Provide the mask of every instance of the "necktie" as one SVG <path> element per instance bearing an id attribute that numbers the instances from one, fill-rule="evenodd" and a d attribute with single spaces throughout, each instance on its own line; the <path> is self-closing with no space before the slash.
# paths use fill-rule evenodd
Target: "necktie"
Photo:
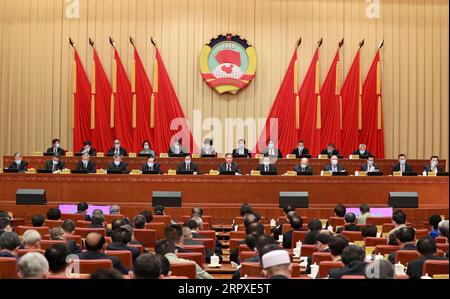
<path id="1" fill-rule="evenodd" d="M 151 165 L 150 170 L 153 171 L 153 166 L 152 167 Z"/>
<path id="2" fill-rule="evenodd" d="M 186 164 L 186 170 L 189 170 L 189 164 Z"/>
<path id="3" fill-rule="evenodd" d="M 267 168 L 269 168 L 267 164 L 265 167 L 265 170 L 266 172 L 270 170 Z"/>
<path id="4" fill-rule="evenodd" d="M 56 171 L 56 166 L 57 165 L 53 164 L 53 171 L 52 169 L 53 172 Z"/>
<path id="5" fill-rule="evenodd" d="M 231 171 L 231 167 L 228 163 L 227 166 L 227 171 Z"/>

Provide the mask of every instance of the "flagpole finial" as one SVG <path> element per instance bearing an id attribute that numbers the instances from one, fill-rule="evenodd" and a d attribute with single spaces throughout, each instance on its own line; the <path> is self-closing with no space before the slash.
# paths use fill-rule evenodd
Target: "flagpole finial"
<path id="1" fill-rule="evenodd" d="M 109 41 L 111 45 L 115 48 L 115 44 L 113 38 L 111 37 L 109 37 Z"/>
<path id="2" fill-rule="evenodd" d="M 151 43 L 156 47 L 157 47 L 156 42 L 152 36 L 151 37 Z"/>
<path id="3" fill-rule="evenodd" d="M 380 41 L 380 45 L 379 43 L 378 49 L 381 49 L 384 45 L 384 39 L 383 39 Z"/>
<path id="4" fill-rule="evenodd" d="M 69 37 L 69 42 L 72 47 L 75 48 L 75 43 L 71 37 Z"/>
<path id="5" fill-rule="evenodd" d="M 317 46 L 317 48 L 320 48 L 321 44 L 322 46 L 323 41 L 323 37 L 318 41 Z"/>
<path id="6" fill-rule="evenodd" d="M 364 45 L 364 37 L 361 42 L 359 44 L 359 48 L 362 48 Z"/>
<path id="7" fill-rule="evenodd" d="M 134 48 L 135 46 L 135 41 L 134 40 L 130 35 L 129 40 L 130 38 L 130 42 Z"/>
<path id="8" fill-rule="evenodd" d="M 93 40 L 89 37 L 89 43 L 94 49 L 95 45 L 95 44 Z"/>
<path id="9" fill-rule="evenodd" d="M 300 37 L 297 41 L 296 46 L 297 48 L 301 45 L 302 41 L 302 37 Z"/>
<path id="10" fill-rule="evenodd" d="M 338 47 L 341 48 L 343 46 L 344 42 L 344 38 L 341 38 L 343 39 L 339 42 Z"/>

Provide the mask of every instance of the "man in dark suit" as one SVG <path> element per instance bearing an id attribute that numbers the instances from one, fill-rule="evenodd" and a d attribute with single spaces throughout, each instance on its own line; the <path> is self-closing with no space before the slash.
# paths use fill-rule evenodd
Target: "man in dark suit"
<path id="1" fill-rule="evenodd" d="M 87 209 L 88 211 L 89 205 L 85 202 L 81 202 L 77 204 L 77 210 L 76 214 L 83 214 L 84 216 L 84 220 L 87 221 L 91 221 L 90 215 L 87 214 Z"/>
<path id="2" fill-rule="evenodd" d="M 233 158 L 232 154 L 228 153 L 225 156 L 225 162 L 220 165 L 218 171 L 225 171 L 234 172 L 237 174 L 241 174 L 241 172 L 238 165 L 234 162 L 233 163 Z"/>
<path id="3" fill-rule="evenodd" d="M 66 219 L 61 226 L 64 232 L 63 233 L 63 239 L 66 240 L 67 245 L 68 249 L 71 254 L 76 254 L 81 253 L 81 251 L 80 247 L 76 244 L 75 240 L 68 239 L 68 237 L 73 235 L 75 230 L 75 224 L 72 220 L 68 219 Z"/>
<path id="4" fill-rule="evenodd" d="M 120 142 L 117 138 L 114 142 L 114 147 L 108 150 L 107 154 L 109 155 L 113 155 L 120 154 L 122 156 L 128 156 L 127 150 L 126 149 L 121 147 Z"/>
<path id="5" fill-rule="evenodd" d="M 251 153 L 245 146 L 246 141 L 243 139 L 239 139 L 238 142 L 238 148 L 235 149 L 234 148 L 232 153 L 233 157 L 242 157 L 244 156 L 248 158 L 251 158 Z"/>
<path id="6" fill-rule="evenodd" d="M 105 220 L 104 215 L 102 211 L 98 209 L 97 209 L 93 211 L 91 217 L 91 225 L 89 225 L 89 228 L 101 228 L 105 229 L 105 233 L 107 237 L 110 237 L 112 233 L 112 230 L 106 226 L 105 225 Z"/>
<path id="7" fill-rule="evenodd" d="M 18 250 L 19 250 L 21 246 L 21 242 L 18 236 L 15 232 L 8 232 L 4 231 L 0 236 L 0 257 L 17 258 L 15 259 L 19 260 L 18 254 Z"/>
<path id="8" fill-rule="evenodd" d="M 44 168 L 45 169 L 50 170 L 54 173 L 60 172 L 60 171 L 64 169 L 65 165 L 65 163 L 64 162 L 60 160 L 60 154 L 54 154 L 52 160 L 50 160 L 46 161 Z"/>
<path id="9" fill-rule="evenodd" d="M 56 154 L 56 153 L 60 155 L 64 155 L 65 154 L 65 150 L 60 147 L 60 140 L 58 139 L 53 139 L 52 142 L 52 147 L 48 148 L 46 152 Z"/>
<path id="10" fill-rule="evenodd" d="M 180 137 L 179 139 L 175 139 L 168 149 L 168 155 L 171 157 L 183 157 L 188 153 L 187 149 L 183 146 L 182 145 L 182 140 Z"/>
<path id="11" fill-rule="evenodd" d="M 436 241 L 432 237 L 426 236 L 428 237 L 421 238 L 417 243 L 417 251 L 421 254 L 420 258 L 409 262 L 406 274 L 412 279 L 421 279 L 419 278 L 427 273 L 423 273 L 423 265 L 426 260 L 445 260 L 445 258 L 436 255 L 437 250 Z"/>
<path id="12" fill-rule="evenodd" d="M 328 144 L 326 149 L 322 150 L 320 154 L 323 155 L 328 155 L 329 158 L 334 155 L 338 156 L 340 155 L 338 150 L 336 149 L 335 148 L 334 144 L 330 143 L 331 144 Z"/>
<path id="13" fill-rule="evenodd" d="M 324 171 L 339 172 L 345 172 L 345 170 L 343 166 L 339 164 L 338 156 L 336 155 L 332 155 L 330 159 L 330 164 L 326 165 L 323 169 Z"/>
<path id="14" fill-rule="evenodd" d="M 109 244 L 106 249 L 109 250 L 127 250 L 131 252 L 133 262 L 139 255 L 139 251 L 137 248 L 128 246 L 132 239 L 132 233 L 128 230 L 124 228 L 119 227 L 114 230 L 111 235 L 112 243 Z"/>
<path id="15" fill-rule="evenodd" d="M 12 169 L 18 169 L 18 172 L 26 172 L 28 168 L 28 162 L 24 161 L 21 153 L 17 152 L 16 154 L 15 152 L 14 158 L 15 160 L 10 164 L 9 168 Z"/>
<path id="16" fill-rule="evenodd" d="M 114 157 L 114 161 L 109 164 L 108 167 L 108 171 L 113 170 L 121 170 L 123 174 L 128 172 L 128 163 L 124 162 L 121 161 L 122 157 L 120 154 L 115 154 Z"/>
<path id="17" fill-rule="evenodd" d="M 315 239 L 315 246 L 318 252 L 325 252 L 323 253 L 330 252 L 330 250 L 328 244 L 330 241 L 333 235 L 330 231 L 326 230 L 322 230 L 317 233 Z M 312 263 L 312 256 L 308 256 L 307 261 L 306 273 L 311 273 L 311 269 L 310 267 Z"/>
<path id="18" fill-rule="evenodd" d="M 294 171 L 298 172 L 296 173 L 303 172 L 313 172 L 313 170 L 309 163 L 309 160 L 306 158 L 302 158 L 299 164 L 294 167 Z"/>
<path id="19" fill-rule="evenodd" d="M 190 154 L 188 154 L 184 157 L 184 161 L 177 165 L 177 171 L 193 171 L 195 175 L 197 172 L 198 174 L 198 167 L 196 163 L 192 163 L 192 158 Z"/>
<path id="20" fill-rule="evenodd" d="M 360 169 L 361 171 L 370 172 L 379 172 L 379 168 L 375 163 L 375 158 L 373 155 L 369 155 L 368 157 L 367 155 L 367 160 L 365 164 L 361 165 Z"/>
<path id="21" fill-rule="evenodd" d="M 442 172 L 442 168 L 438 166 L 439 160 L 438 156 L 432 156 L 430 159 L 430 164 L 425 166 L 423 169 L 423 171 L 430 172 L 435 172 L 437 173 Z"/>
<path id="22" fill-rule="evenodd" d="M 355 224 L 356 220 L 356 216 L 354 213 L 350 212 L 346 214 L 344 218 L 345 222 L 344 226 L 337 229 L 336 232 L 337 233 L 339 234 L 343 232 L 344 231 L 360 231 L 360 227 Z"/>
<path id="23" fill-rule="evenodd" d="M 366 145 L 364 144 L 360 144 L 358 149 L 353 152 L 352 155 L 359 155 L 360 159 L 366 158 L 366 157 L 371 155 L 371 154 L 367 149 Z"/>
<path id="24" fill-rule="evenodd" d="M 308 156 L 309 154 L 309 150 L 304 147 L 304 142 L 299 140 L 297 148 L 294 149 L 291 154 L 295 154 L 296 156 L 296 158 L 300 158 L 304 156 Z"/>
<path id="25" fill-rule="evenodd" d="M 365 253 L 361 246 L 354 245 L 349 245 L 343 249 L 341 257 L 344 267 L 339 269 L 331 269 L 329 272 L 329 278 L 339 279 L 345 275 L 365 275 L 365 270 L 366 264 L 364 261 L 365 257 Z"/>
<path id="26" fill-rule="evenodd" d="M 84 145 L 82 149 L 80 149 L 80 153 L 82 154 L 87 153 L 91 156 L 95 156 L 96 154 L 96 149 L 92 147 L 92 145 L 91 141 L 88 140 L 84 142 Z"/>
<path id="27" fill-rule="evenodd" d="M 159 175 L 163 173 L 162 171 L 159 163 L 156 163 L 156 158 L 152 156 L 149 156 L 148 160 L 147 158 L 147 163 L 143 164 L 141 170 L 144 171 L 157 171 Z"/>
<path id="28" fill-rule="evenodd" d="M 262 160 L 258 166 L 257 170 L 261 172 L 261 173 L 268 172 L 277 172 L 276 167 L 272 164 L 271 157 L 268 155 L 266 155 Z"/>
<path id="29" fill-rule="evenodd" d="M 283 158 L 283 156 L 281 152 L 278 148 L 275 148 L 275 144 L 273 140 L 269 140 L 267 143 L 267 148 L 262 151 L 261 153 L 264 155 L 268 155 L 272 157 L 279 158 Z"/>
<path id="30" fill-rule="evenodd" d="M 77 254 L 81 253 L 81 251 L 80 247 L 76 244 L 74 240 L 66 240 L 64 236 L 65 236 L 65 230 L 61 227 L 54 227 L 50 229 L 50 239 L 53 240 L 65 240 L 66 242 L 67 247 L 70 254 Z"/>
<path id="31" fill-rule="evenodd" d="M 87 235 L 85 242 L 85 247 L 87 251 L 82 253 L 78 254 L 79 260 L 88 260 L 107 259 L 111 260 L 114 268 L 122 273 L 122 274 L 127 275 L 129 271 L 126 267 L 123 266 L 119 258 L 113 256 L 109 256 L 104 253 L 105 243 L 106 243 L 105 238 L 101 235 L 94 232 Z"/>
<path id="32" fill-rule="evenodd" d="M 292 247 L 292 239 L 293 231 L 304 231 L 303 226 L 303 221 L 301 217 L 295 216 L 289 219 L 289 221 L 292 229 L 288 231 L 283 233 L 283 248 L 287 249 L 291 249 Z"/>
<path id="33" fill-rule="evenodd" d="M 96 171 L 96 164 L 91 161 L 90 160 L 90 155 L 86 152 L 82 154 L 82 158 L 81 161 L 78 162 L 76 170 L 87 170 L 88 173 L 95 173 Z"/>
<path id="34" fill-rule="evenodd" d="M 406 155 L 404 154 L 399 154 L 398 157 L 399 163 L 395 164 L 393 167 L 393 172 L 397 172 L 399 171 L 403 173 L 409 173 L 413 172 L 413 168 L 409 165 L 406 162 Z"/>
<path id="35" fill-rule="evenodd" d="M 411 227 L 403 227 L 395 232 L 397 243 L 400 247 L 400 250 L 411 250 L 415 251 L 417 250 L 415 242 L 415 229 Z M 388 260 L 393 264 L 395 263 L 396 253 L 398 251 L 394 251 L 389 254 Z"/>

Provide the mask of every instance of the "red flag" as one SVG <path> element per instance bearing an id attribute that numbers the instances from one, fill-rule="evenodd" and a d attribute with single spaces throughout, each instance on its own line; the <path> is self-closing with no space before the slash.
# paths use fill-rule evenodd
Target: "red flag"
<path id="1" fill-rule="evenodd" d="M 298 113 L 297 86 L 296 82 L 297 80 L 296 70 L 297 64 L 297 48 L 296 48 L 290 62 L 280 87 L 269 114 L 264 128 L 255 149 L 256 152 L 259 153 L 266 148 L 266 142 L 270 139 L 274 141 L 276 147 L 280 150 L 283 155 L 289 154 L 297 146 L 299 131 L 298 115 L 295 114 Z"/>
<path id="2" fill-rule="evenodd" d="M 298 93 L 300 101 L 300 130 L 299 139 L 305 142 L 305 147 L 309 148 L 310 153 L 314 158 L 320 153 L 320 142 L 321 120 L 320 109 L 316 109 L 320 107 L 319 87 L 320 81 L 318 75 L 320 71 L 318 67 L 319 60 L 318 59 L 318 48 L 317 48 L 300 89 Z"/>
<path id="3" fill-rule="evenodd" d="M 362 88 L 362 129 L 360 132 L 360 142 L 366 144 L 369 151 L 375 156 L 380 159 L 384 159 L 384 137 L 383 133 L 382 110 L 381 83 L 381 75 L 379 50 L 378 50 L 373 61 Z"/>
<path id="4" fill-rule="evenodd" d="M 321 96 L 322 123 L 321 140 L 320 148 L 325 149 L 329 143 L 333 143 L 337 149 L 341 149 L 341 103 L 339 91 L 339 79 L 340 75 L 339 58 L 339 49 L 338 49 L 320 92 Z"/>
<path id="5" fill-rule="evenodd" d="M 90 101 L 91 97 L 91 85 L 78 53 L 76 49 L 74 49 L 74 77 L 75 87 L 73 91 L 74 93 L 74 135 L 73 152 L 77 151 L 82 148 L 85 140 L 91 140 L 92 136 L 90 123 L 91 113 Z"/>
<path id="6" fill-rule="evenodd" d="M 197 151 L 191 132 L 170 79 L 161 56 L 157 47 L 156 48 L 156 53 L 155 68 L 156 72 L 154 86 L 154 105 L 155 109 L 151 116 L 150 122 L 152 125 L 152 115 L 154 116 L 154 146 L 155 154 L 163 153 L 167 153 L 172 141 L 175 139 L 182 138 L 182 145 L 191 152 Z"/>
<path id="7" fill-rule="evenodd" d="M 114 110 L 114 121 L 116 137 L 121 142 L 121 146 L 129 150 L 132 148 L 133 142 L 132 115 L 132 100 L 133 96 L 131 90 L 131 84 L 129 80 L 125 69 L 121 61 L 118 51 L 114 47 L 114 59 L 117 67 L 116 78 L 112 81 L 116 80 L 116 88 L 113 87 L 115 105 Z"/>
<path id="8" fill-rule="evenodd" d="M 343 111 L 342 120 L 343 126 L 341 134 L 341 145 L 340 152 L 345 158 L 358 148 L 359 143 L 358 142 L 359 116 L 359 106 L 360 84 L 360 50 L 359 48 L 342 87 L 341 92 Z"/>
<path id="9" fill-rule="evenodd" d="M 137 153 L 142 149 L 142 144 L 144 140 L 149 140 L 152 150 L 154 146 L 153 137 L 153 131 L 150 127 L 150 106 L 153 90 L 137 50 L 135 47 L 134 51 L 135 67 L 135 72 L 134 76 L 135 84 L 136 108 L 136 125 L 133 136 L 133 151 Z"/>
<path id="10" fill-rule="evenodd" d="M 94 72 L 95 84 L 92 92 L 94 96 L 95 104 L 95 121 L 93 125 L 91 120 L 91 126 L 94 128 L 93 133 L 93 145 L 97 150 L 99 152 L 106 152 L 112 147 L 112 143 L 114 139 L 114 130 L 111 126 L 110 120 L 111 118 L 111 107 L 112 89 L 105 72 L 102 64 L 96 50 L 94 48 Z"/>

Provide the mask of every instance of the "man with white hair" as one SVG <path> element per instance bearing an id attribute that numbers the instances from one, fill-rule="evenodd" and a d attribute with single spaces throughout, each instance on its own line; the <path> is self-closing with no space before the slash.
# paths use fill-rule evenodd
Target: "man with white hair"
<path id="1" fill-rule="evenodd" d="M 282 249 L 276 245 L 269 245 L 263 248 L 263 252 L 267 250 L 267 253 L 263 253 L 262 258 L 263 272 L 264 276 L 270 279 L 289 279 L 291 276 L 291 261 L 289 255 L 287 251 Z"/>
<path id="2" fill-rule="evenodd" d="M 439 231 L 442 236 L 447 238 L 448 240 L 449 226 L 449 220 L 443 220 L 439 222 L 438 227 Z"/>
<path id="3" fill-rule="evenodd" d="M 42 240 L 41 236 L 39 232 L 35 230 L 28 230 L 24 232 L 23 236 L 23 240 L 24 248 L 27 249 L 40 249 L 41 247 L 41 240 Z"/>
<path id="4" fill-rule="evenodd" d="M 121 214 L 120 213 L 120 206 L 118 205 L 112 205 L 110 208 L 110 214 L 117 215 Z"/>
<path id="5" fill-rule="evenodd" d="M 371 153 L 367 150 L 367 146 L 364 144 L 360 144 L 358 149 L 353 152 L 352 154 L 354 155 L 358 155 L 363 158 L 367 158 L 366 157 L 371 155 Z"/>
<path id="6" fill-rule="evenodd" d="M 19 272 L 19 276 L 23 279 L 46 279 L 49 271 L 49 266 L 48 262 L 45 257 L 41 253 L 35 252 L 31 252 L 26 254 L 19 260 L 18 264 Z"/>

